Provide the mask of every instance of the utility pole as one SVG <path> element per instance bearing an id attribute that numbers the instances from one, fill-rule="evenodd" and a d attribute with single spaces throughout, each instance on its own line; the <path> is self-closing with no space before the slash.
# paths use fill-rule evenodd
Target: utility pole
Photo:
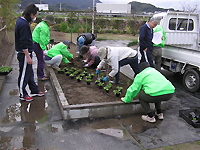
<path id="1" fill-rule="evenodd" d="M 95 0 L 93 0 L 93 10 L 92 23 L 92 34 L 94 34 L 94 21 L 95 9 Z"/>
<path id="2" fill-rule="evenodd" d="M 61 10 L 61 2 L 60 4 L 60 12 Z"/>

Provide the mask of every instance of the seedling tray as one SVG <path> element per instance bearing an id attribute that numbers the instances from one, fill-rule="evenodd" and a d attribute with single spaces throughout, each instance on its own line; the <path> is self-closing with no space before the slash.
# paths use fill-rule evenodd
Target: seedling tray
<path id="1" fill-rule="evenodd" d="M 190 113 L 194 112 L 196 116 L 199 116 L 200 114 L 200 110 L 199 112 L 200 108 L 194 108 L 194 109 L 180 110 L 179 112 L 179 116 L 183 118 L 187 123 L 191 125 L 195 128 L 200 128 L 200 122 L 193 122 L 191 118 L 189 117 Z"/>
<path id="2" fill-rule="evenodd" d="M 0 72 L 0 75 L 7 75 L 13 70 L 11 70 L 7 72 Z"/>

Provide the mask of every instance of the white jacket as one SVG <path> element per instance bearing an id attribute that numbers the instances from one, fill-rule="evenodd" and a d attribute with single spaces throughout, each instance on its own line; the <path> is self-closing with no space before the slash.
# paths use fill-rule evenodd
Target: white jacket
<path id="1" fill-rule="evenodd" d="M 98 68 L 100 69 L 101 68 L 107 63 L 111 64 L 112 70 L 109 74 L 110 77 L 114 77 L 117 73 L 119 68 L 119 61 L 123 60 L 124 59 L 130 57 L 135 57 L 137 55 L 137 51 L 132 49 L 133 48 L 127 47 L 105 47 L 108 48 L 107 55 L 107 60 L 106 58 L 101 61 L 97 67 Z"/>

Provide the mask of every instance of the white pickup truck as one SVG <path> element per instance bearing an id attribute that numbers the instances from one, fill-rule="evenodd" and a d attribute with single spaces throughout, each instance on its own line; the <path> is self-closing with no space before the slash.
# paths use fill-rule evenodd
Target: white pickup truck
<path id="1" fill-rule="evenodd" d="M 165 47 L 163 48 L 162 57 L 162 67 L 165 69 L 175 73 L 179 73 L 183 74 L 183 84 L 186 89 L 190 92 L 195 92 L 199 89 L 200 85 L 200 54 L 199 31 L 199 15 L 197 14 L 182 12 L 165 12 L 167 13 L 162 13 L 156 14 L 154 15 L 161 16 L 162 18 L 159 25 L 163 26 L 166 33 Z"/>

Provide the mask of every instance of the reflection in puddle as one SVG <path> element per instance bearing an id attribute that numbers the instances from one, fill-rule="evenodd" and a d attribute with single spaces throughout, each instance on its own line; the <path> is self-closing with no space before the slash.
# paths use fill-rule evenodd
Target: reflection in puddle
<path id="1" fill-rule="evenodd" d="M 9 106 L 6 110 L 6 114 L 3 118 L 1 122 L 2 123 L 11 123 L 19 121 L 21 121 L 20 109 L 21 105 L 20 103 L 16 103 L 16 104 Z"/>

